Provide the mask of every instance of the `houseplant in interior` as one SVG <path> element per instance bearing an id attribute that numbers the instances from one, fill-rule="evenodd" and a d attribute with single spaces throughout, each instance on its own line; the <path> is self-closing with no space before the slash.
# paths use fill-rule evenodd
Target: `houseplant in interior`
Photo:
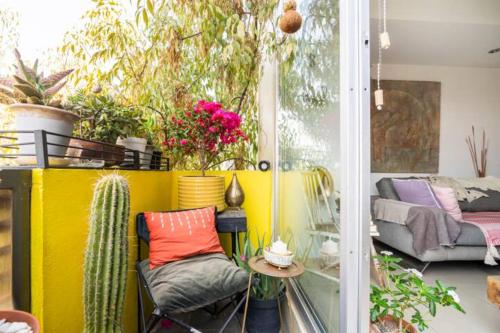
<path id="1" fill-rule="evenodd" d="M 126 289 L 128 265 L 128 222 L 130 206 L 130 200 L 128 183 L 123 177 L 117 174 L 109 174 L 100 178 L 95 186 L 89 221 L 89 231 L 85 255 L 84 268 L 84 333 L 91 333 L 98 332 L 117 333 L 123 331 L 122 320 Z"/>
<path id="2" fill-rule="evenodd" d="M 445 287 L 439 280 L 433 285 L 426 284 L 421 273 L 414 269 L 405 269 L 399 265 L 401 259 L 393 256 L 389 251 L 382 251 L 382 255 L 376 257 L 378 261 L 378 269 L 381 275 L 382 286 L 371 285 L 370 300 L 372 304 L 370 311 L 371 324 L 370 333 L 417 333 L 416 327 L 421 331 L 428 329 L 428 316 L 435 317 L 438 305 L 454 308 L 459 311 L 465 313 L 459 302 L 459 298 L 454 287 Z M 405 320 L 410 320 L 410 323 Z"/>
<path id="3" fill-rule="evenodd" d="M 285 296 L 285 286 L 283 282 L 278 279 L 264 275 L 254 273 L 255 280 L 252 286 L 248 307 L 246 326 L 246 331 L 250 333 L 278 333 L 280 330 L 280 317 L 278 303 L 283 301 Z M 238 265 L 246 270 L 250 273 L 251 269 L 247 261 L 253 256 L 258 256 L 263 255 L 264 249 L 265 235 L 261 238 L 257 235 L 257 248 L 253 246 L 249 238 L 249 233 L 245 233 L 244 243 L 243 249 L 240 249 L 240 244 L 237 242 L 235 259 Z M 276 298 L 278 294 L 279 300 Z"/>
<path id="4" fill-rule="evenodd" d="M 66 81 L 62 81 L 74 70 L 71 69 L 44 76 L 38 72 L 38 61 L 31 67 L 27 66 L 22 59 L 19 50 L 15 50 L 16 63 L 15 67 L 16 72 L 11 79 L 0 79 L 0 92 L 2 99 L 10 103 L 8 110 L 14 114 L 14 128 L 18 131 L 26 131 L 43 130 L 67 136 L 71 135 L 74 124 L 79 118 L 76 114 L 64 110 L 61 105 L 61 100 L 52 98 L 64 87 Z M 69 139 L 64 137 L 48 135 L 46 140 L 50 143 L 58 144 L 63 146 L 48 145 L 48 155 L 55 155 L 64 156 Z M 19 154 L 35 155 L 35 145 L 22 145 L 19 150 Z M 18 133 L 18 142 L 34 142 L 32 133 Z M 18 159 L 22 163 L 31 163 L 35 162 L 35 157 L 24 157 Z"/>
<path id="5" fill-rule="evenodd" d="M 207 176 L 206 171 L 220 162 L 217 158 L 230 146 L 247 139 L 241 128 L 241 118 L 237 113 L 224 110 L 220 103 L 201 100 L 195 105 L 194 110 L 189 110 L 177 116 L 172 116 L 169 120 L 166 131 L 167 135 L 164 145 L 175 154 L 181 153 L 185 156 L 194 158 L 200 172 L 201 176 L 180 176 L 178 180 L 178 190 L 179 208 L 183 209 L 203 207 L 217 205 L 218 212 L 224 210 L 225 206 L 224 194 L 225 190 L 224 178 L 219 176 Z"/>

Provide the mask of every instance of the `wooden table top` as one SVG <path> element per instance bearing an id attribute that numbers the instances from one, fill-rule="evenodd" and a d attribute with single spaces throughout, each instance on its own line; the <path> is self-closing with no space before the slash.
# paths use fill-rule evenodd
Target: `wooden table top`
<path id="1" fill-rule="evenodd" d="M 263 256 L 258 256 L 250 258 L 249 263 L 250 268 L 255 272 L 268 276 L 279 278 L 291 278 L 299 276 L 304 273 L 304 267 L 302 263 L 295 261 L 293 261 L 292 265 L 286 268 L 279 268 L 270 264 L 265 260 Z"/>

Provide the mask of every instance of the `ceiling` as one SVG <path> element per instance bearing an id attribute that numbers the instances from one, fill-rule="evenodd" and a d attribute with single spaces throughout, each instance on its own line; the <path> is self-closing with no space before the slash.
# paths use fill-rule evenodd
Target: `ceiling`
<path id="1" fill-rule="evenodd" d="M 383 52 L 383 63 L 390 64 L 404 64 L 500 68 L 500 53 L 488 54 L 489 50 L 500 47 L 500 0 L 421 0 L 417 1 L 403 0 L 387 0 L 387 26 L 391 39 L 391 47 Z M 373 63 L 377 62 L 378 32 L 378 21 L 377 0 L 372 0 L 371 34 L 372 44 L 371 54 Z"/>

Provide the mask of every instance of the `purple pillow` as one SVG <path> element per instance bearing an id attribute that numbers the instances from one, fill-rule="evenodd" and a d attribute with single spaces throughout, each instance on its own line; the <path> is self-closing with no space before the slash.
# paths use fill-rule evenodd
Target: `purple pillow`
<path id="1" fill-rule="evenodd" d="M 442 208 L 433 191 L 430 185 L 424 180 L 405 180 L 393 179 L 393 184 L 396 191 L 401 200 L 402 201 L 429 207 L 433 207 Z"/>

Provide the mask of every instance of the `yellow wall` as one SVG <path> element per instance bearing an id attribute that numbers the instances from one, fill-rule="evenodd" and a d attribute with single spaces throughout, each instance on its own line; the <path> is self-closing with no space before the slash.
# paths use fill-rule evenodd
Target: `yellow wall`
<path id="1" fill-rule="evenodd" d="M 33 171 L 31 235 L 32 250 L 32 311 L 41 323 L 43 332 L 50 333 L 81 332 L 83 323 L 82 284 L 84 250 L 86 245 L 88 213 L 93 192 L 93 185 L 100 176 L 113 171 L 84 170 L 39 169 Z M 176 208 L 177 176 L 186 172 L 143 171 L 118 171 L 128 179 L 131 193 L 131 215 L 129 223 L 129 276 L 125 312 L 125 332 L 136 332 L 137 324 L 137 302 L 135 273 L 133 269 L 136 256 L 136 243 L 134 218 L 137 213 L 143 211 L 166 210 Z M 244 206 L 247 213 L 249 229 L 254 238 L 257 233 L 271 235 L 271 173 L 240 171 L 238 177 L 246 195 Z M 226 185 L 229 184 L 232 172 L 213 172 L 226 177 Z M 223 243 L 228 244 L 227 235 L 220 235 L 226 239 Z"/>

